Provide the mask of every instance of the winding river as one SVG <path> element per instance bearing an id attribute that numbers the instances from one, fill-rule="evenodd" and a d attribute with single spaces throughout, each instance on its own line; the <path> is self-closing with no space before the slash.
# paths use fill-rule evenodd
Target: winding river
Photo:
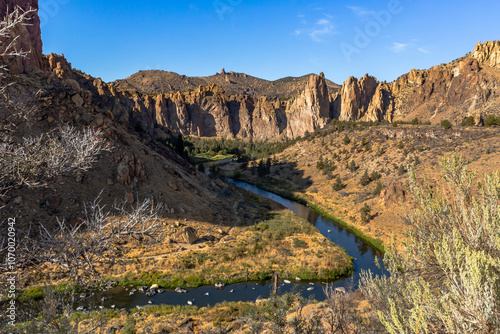
<path id="1" fill-rule="evenodd" d="M 212 286 L 189 289 L 187 293 L 179 294 L 170 289 L 151 297 L 147 297 L 144 293 L 138 292 L 131 294 L 131 287 L 117 287 L 102 293 L 97 293 L 74 307 L 83 306 L 87 308 L 94 308 L 100 306 L 109 307 L 113 305 L 117 308 L 133 308 L 137 306 L 165 304 L 172 305 L 185 305 L 190 304 L 200 307 L 212 305 L 225 301 L 254 301 L 260 296 L 267 298 L 272 290 L 273 283 L 269 281 L 251 282 L 229 285 L 220 290 Z M 346 287 L 350 285 L 357 288 L 362 270 L 370 270 L 377 275 L 383 275 L 387 274 L 386 270 L 376 266 L 375 259 L 379 258 L 381 264 L 381 254 L 370 245 L 343 227 L 319 214 L 313 210 L 305 206 L 241 181 L 230 180 L 228 181 L 245 190 L 270 199 L 284 206 L 302 218 L 307 220 L 311 223 L 326 237 L 346 250 L 349 255 L 354 258 L 354 272 L 351 277 L 333 282 L 334 287 Z M 318 300 L 324 300 L 325 296 L 322 289 L 326 282 L 318 282 L 300 281 L 287 284 L 281 282 L 279 292 L 298 291 L 306 298 L 311 296 Z"/>

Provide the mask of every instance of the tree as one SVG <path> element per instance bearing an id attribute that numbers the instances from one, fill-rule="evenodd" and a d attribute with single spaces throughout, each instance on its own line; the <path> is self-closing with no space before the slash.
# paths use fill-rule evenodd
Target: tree
<path id="1" fill-rule="evenodd" d="M 412 125 L 418 125 L 420 123 L 418 117 L 415 117 L 411 122 Z"/>
<path id="2" fill-rule="evenodd" d="M 361 221 L 364 223 L 368 223 L 369 221 L 372 217 L 370 214 L 371 212 L 371 207 L 367 204 L 365 203 L 363 207 L 360 209 L 361 217 Z"/>
<path id="3" fill-rule="evenodd" d="M 343 139 L 343 141 L 344 145 L 348 145 L 351 141 L 349 137 L 348 138 L 347 133 Z"/>
<path id="4" fill-rule="evenodd" d="M 368 185 L 371 181 L 371 180 L 369 176 L 367 171 L 365 169 L 365 171 L 360 180 L 360 184 L 363 186 L 364 186 Z"/>
<path id="5" fill-rule="evenodd" d="M 260 177 L 262 177 L 266 175 L 266 169 L 265 165 L 264 160 L 261 159 L 258 164 L 257 167 L 257 175 Z"/>
<path id="6" fill-rule="evenodd" d="M 426 184 L 422 185 L 417 181 L 413 166 L 409 171 L 411 191 L 418 209 L 408 217 L 408 223 L 412 228 L 408 231 L 404 250 L 398 250 L 395 246 L 395 240 L 383 259 L 385 266 L 389 271 L 392 277 L 373 278 L 370 273 L 364 273 L 362 279 L 362 292 L 377 306 L 379 319 L 389 333 L 500 333 L 500 174 L 485 175 L 483 182 L 474 186 L 475 172 L 469 173 L 462 158 L 452 157 L 443 160 L 441 167 L 443 177 L 447 184 L 446 195 Z"/>
<path id="7" fill-rule="evenodd" d="M 343 184 L 341 178 L 340 180 L 340 176 L 337 176 L 337 177 L 333 185 L 332 186 L 334 191 L 339 191 L 345 188 L 346 186 L 347 185 Z"/>

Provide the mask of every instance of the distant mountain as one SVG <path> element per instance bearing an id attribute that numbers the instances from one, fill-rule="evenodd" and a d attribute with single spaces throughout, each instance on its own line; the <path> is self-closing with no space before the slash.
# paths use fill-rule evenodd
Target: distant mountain
<path id="1" fill-rule="evenodd" d="M 221 72 L 211 76 L 203 77 L 191 77 L 171 72 L 156 70 L 140 71 L 123 80 L 118 80 L 110 84 L 121 90 L 131 90 L 151 94 L 161 93 L 175 91 L 184 91 L 195 90 L 201 85 L 215 84 L 220 87 L 229 95 L 237 95 L 266 96 L 272 99 L 279 98 L 289 98 L 297 95 L 302 92 L 309 79 L 311 74 L 306 75 L 299 77 L 287 77 L 274 81 L 270 81 L 254 77 L 243 73 L 227 72 L 223 68 Z M 326 80 L 328 91 L 333 93 L 339 90 L 340 86 L 330 80 Z"/>

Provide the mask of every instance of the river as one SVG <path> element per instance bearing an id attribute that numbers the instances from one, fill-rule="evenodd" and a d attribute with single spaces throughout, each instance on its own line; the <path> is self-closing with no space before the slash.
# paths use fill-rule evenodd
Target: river
<path id="1" fill-rule="evenodd" d="M 170 289 L 151 297 L 147 297 L 144 293 L 138 292 L 130 294 L 131 287 L 117 287 L 107 291 L 98 293 L 81 303 L 74 305 L 93 308 L 100 306 L 109 307 L 113 305 L 117 308 L 133 308 L 146 305 L 150 302 L 154 305 L 162 304 L 177 305 L 185 305 L 189 302 L 199 307 L 214 305 L 223 301 L 255 301 L 259 296 L 268 297 L 272 289 L 273 284 L 270 280 L 260 282 L 251 282 L 229 285 L 220 290 L 212 286 L 189 289 L 187 293 L 179 294 Z M 310 208 L 272 193 L 263 190 L 255 186 L 240 181 L 230 180 L 228 181 L 245 190 L 270 199 L 284 206 L 302 218 L 307 220 L 312 224 L 326 237 L 347 251 L 350 256 L 354 258 L 354 272 L 351 277 L 333 282 L 334 287 L 346 287 L 350 285 L 357 288 L 362 270 L 371 270 L 373 274 L 382 275 L 387 274 L 386 270 L 376 266 L 375 259 L 379 259 L 381 264 L 381 254 L 369 244 L 338 224 L 322 216 Z M 311 296 L 318 300 L 324 300 L 325 296 L 322 290 L 325 282 L 294 281 L 289 284 L 281 283 L 279 292 L 298 291 L 306 298 Z M 104 297 L 108 299 L 104 301 L 100 300 Z"/>

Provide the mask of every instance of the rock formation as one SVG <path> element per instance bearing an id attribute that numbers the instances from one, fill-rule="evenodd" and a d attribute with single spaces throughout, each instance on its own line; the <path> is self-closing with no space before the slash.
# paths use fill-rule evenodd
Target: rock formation
<path id="1" fill-rule="evenodd" d="M 304 90 L 298 97 L 286 104 L 286 112 L 287 122 L 286 126 L 287 132 L 287 137 L 294 138 L 302 136 L 307 132 L 314 132 L 316 129 L 324 127 L 330 119 L 330 104 L 328 90 L 325 80 L 324 74 L 322 73 L 318 76 L 310 76 L 309 81 Z"/>
<path id="2" fill-rule="evenodd" d="M 487 66 L 500 68 L 500 41 L 490 41 L 483 43 L 479 42 L 475 47 L 472 56 L 476 59 L 482 64 L 489 65 Z"/>
<path id="3" fill-rule="evenodd" d="M 416 117 L 423 121 L 429 121 L 435 124 L 446 118 L 456 125 L 465 117 L 474 116 L 478 121 L 490 114 L 498 113 L 497 106 L 500 101 L 500 73 L 497 69 L 500 65 L 500 43 L 496 41 L 476 45 L 473 53 L 450 63 L 433 67 L 428 70 L 413 70 L 391 83 L 380 83 L 373 77 L 366 75 L 360 79 L 350 77 L 342 86 L 340 92 L 332 96 L 331 116 L 340 120 L 389 121 L 403 120 L 408 121 Z"/>
<path id="4" fill-rule="evenodd" d="M 79 120 L 87 124 L 101 125 L 106 122 L 117 121 L 136 131 L 163 138 L 169 130 L 192 136 L 216 137 L 263 140 L 298 137 L 323 127 L 332 119 L 351 121 L 383 121 L 410 120 L 416 117 L 423 121 L 437 123 L 448 118 L 454 125 L 467 116 L 474 116 L 478 122 L 490 114 L 497 114 L 500 101 L 500 41 L 479 43 L 471 54 L 447 64 L 436 66 L 428 70 L 413 70 L 391 83 L 378 82 L 373 76 L 366 75 L 359 79 L 349 77 L 338 92 L 322 74 L 299 78 L 286 78 L 271 82 L 237 73 L 222 71 L 213 77 L 217 84 L 204 84 L 206 78 L 191 78 L 161 71 L 152 72 L 165 80 L 159 86 L 172 87 L 165 78 L 172 78 L 189 84 L 202 83 L 193 90 L 149 93 L 121 87 L 116 83 L 107 84 L 100 80 L 73 71 L 69 62 L 59 55 L 41 56 L 42 46 L 38 16 L 34 12 L 31 25 L 21 27 L 19 43 L 23 49 L 31 51 L 30 57 L 11 64 L 11 72 L 16 73 L 38 69 L 49 69 L 47 83 L 67 87 L 75 108 L 85 112 L 79 116 Z M 25 9 L 38 7 L 37 0 L 4 0 L 0 5 L 0 14 L 4 14 L 13 4 L 19 4 Z M 225 84 L 227 77 L 230 82 L 237 81 L 240 86 L 246 83 L 254 85 L 250 92 L 242 90 L 237 94 L 227 94 L 221 86 Z M 152 87 L 156 85 L 149 72 L 138 72 L 133 82 Z M 275 97 L 256 96 L 255 92 L 280 85 L 279 90 L 273 90 Z M 294 92 L 295 96 L 278 97 L 287 92 Z"/>
<path id="5" fill-rule="evenodd" d="M 16 28 L 15 34 L 19 36 L 15 43 L 15 49 L 29 53 L 26 58 L 14 58 L 4 59 L 2 60 L 8 64 L 9 71 L 11 74 L 15 74 L 32 71 L 36 69 L 43 69 L 42 52 L 42 44 L 40 22 L 39 17 L 37 13 L 38 9 L 38 0 L 0 0 L 0 17 L 3 19 L 16 8 L 18 7 L 23 11 L 27 11 L 31 9 L 36 10 L 32 14 L 28 15 L 28 20 L 26 25 L 21 25 Z"/>

